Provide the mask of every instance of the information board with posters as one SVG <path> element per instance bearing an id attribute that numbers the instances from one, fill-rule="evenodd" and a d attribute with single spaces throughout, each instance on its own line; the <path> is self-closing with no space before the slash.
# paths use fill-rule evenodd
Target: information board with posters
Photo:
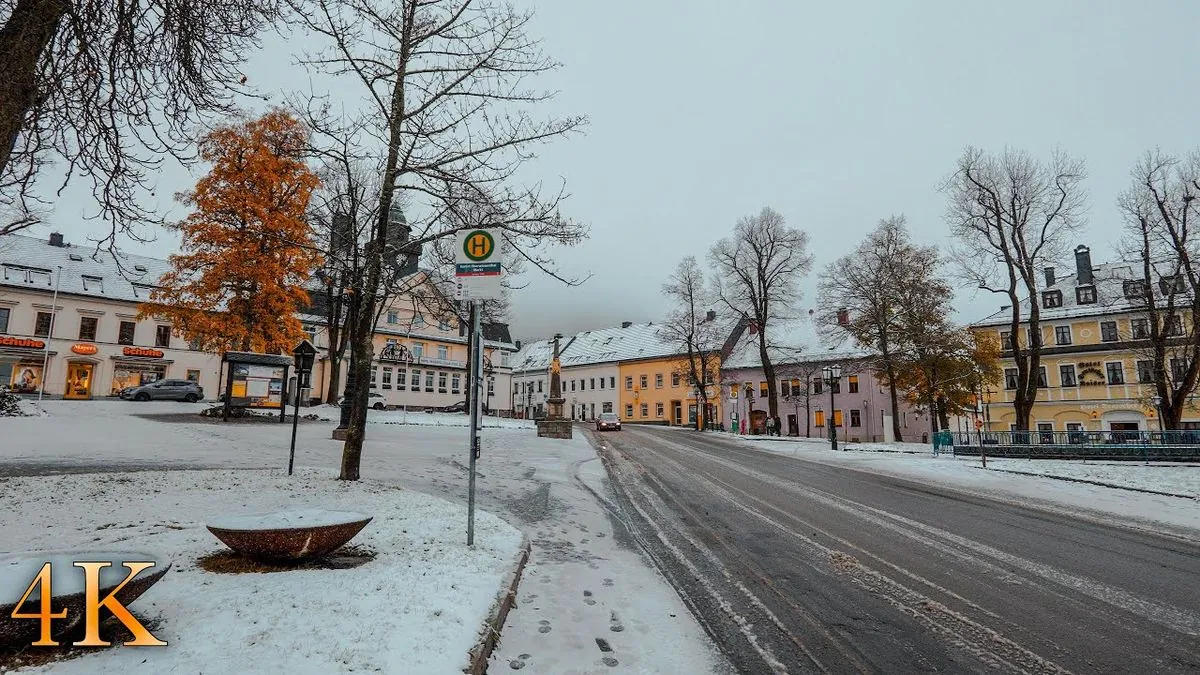
<path id="1" fill-rule="evenodd" d="M 282 404 L 282 397 L 285 369 L 281 366 L 273 366 L 237 364 L 233 368 L 233 374 L 231 384 L 231 398 L 234 405 L 256 408 L 279 408 Z"/>

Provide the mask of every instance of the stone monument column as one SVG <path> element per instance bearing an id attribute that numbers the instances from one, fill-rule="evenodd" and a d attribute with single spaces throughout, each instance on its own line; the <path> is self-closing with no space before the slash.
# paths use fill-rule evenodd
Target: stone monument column
<path id="1" fill-rule="evenodd" d="M 561 334 L 556 334 L 554 338 L 552 359 L 550 366 L 550 392 L 547 401 L 547 414 L 545 419 L 537 421 L 537 433 L 539 437 L 572 438 L 572 421 L 563 418 L 563 406 L 565 399 L 562 394 L 560 355 L 560 344 Z"/>

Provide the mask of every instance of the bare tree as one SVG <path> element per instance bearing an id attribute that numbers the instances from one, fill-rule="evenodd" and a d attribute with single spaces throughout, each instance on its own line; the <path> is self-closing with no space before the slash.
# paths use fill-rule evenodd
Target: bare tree
<path id="1" fill-rule="evenodd" d="M 709 412 L 710 389 L 717 377 L 722 345 L 727 333 L 712 308 L 718 296 L 706 281 L 704 272 L 693 256 L 687 256 L 682 260 L 662 287 L 663 294 L 671 301 L 672 306 L 657 333 L 685 357 L 677 365 L 675 374 L 684 378 L 695 389 L 698 408 L 697 428 L 704 432 L 711 424 Z"/>
<path id="2" fill-rule="evenodd" d="M 159 167 L 165 155 L 188 159 L 194 151 L 195 123 L 204 112 L 231 113 L 233 99 L 247 80 L 239 70 L 259 31 L 278 18 L 277 0 L 146 0 L 137 3 L 106 0 L 0 0 L 0 199 L 0 236 L 36 223 L 41 202 L 34 188 L 37 177 L 58 160 L 66 171 L 59 192 L 76 174 L 90 178 L 100 217 L 112 226 L 103 242 L 111 249 L 119 232 L 138 238 L 138 224 L 161 220 L 139 202 L 152 194 Z"/>
<path id="3" fill-rule="evenodd" d="M 514 188 L 515 175 L 537 144 L 565 136 L 581 128 L 583 117 L 536 120 L 529 111 L 553 95 L 526 87 L 526 80 L 558 66 L 542 54 L 539 43 L 526 33 L 531 16 L 508 6 L 473 0 L 288 0 L 304 27 L 325 44 L 318 53 L 306 57 L 306 65 L 325 73 L 348 78 L 357 84 L 365 102 L 355 137 L 361 147 L 382 148 L 381 176 L 376 225 L 365 247 L 364 281 L 352 347 L 357 383 L 342 461 L 340 479 L 357 480 L 365 434 L 372 324 L 379 305 L 385 248 L 390 241 L 387 215 L 399 194 L 411 196 L 414 208 L 408 222 L 413 235 L 405 245 L 424 245 L 452 235 L 464 225 L 461 215 L 473 206 L 483 206 L 492 217 L 489 227 L 504 229 L 507 240 L 526 262 L 566 282 L 572 281 L 556 274 L 548 257 L 536 249 L 543 243 L 575 244 L 587 236 L 587 227 L 559 216 L 559 205 L 566 195 L 561 189 L 544 196 L 540 187 Z"/>
<path id="4" fill-rule="evenodd" d="M 958 161 L 955 172 L 941 185 L 948 198 L 947 217 L 955 242 L 952 254 L 963 277 L 978 288 L 1006 296 L 1009 301 L 1011 344 L 1003 346 L 1011 352 L 1018 373 L 1014 394 L 1015 428 L 1022 431 L 1029 430 L 1029 420 L 1037 390 L 1037 376 L 1042 353 L 1039 287 L 1041 271 L 1065 253 L 1069 237 L 1082 225 L 1085 212 L 1084 163 L 1056 150 L 1045 163 L 1022 151 L 1006 150 L 998 155 L 989 155 L 978 149 L 969 147 Z M 1019 339 L 1022 325 L 1026 330 L 1026 344 Z"/>
<path id="5" fill-rule="evenodd" d="M 765 206 L 759 214 L 739 219 L 732 235 L 721 239 L 710 250 L 709 257 L 717 269 L 720 299 L 737 314 L 746 314 L 757 330 L 759 353 L 766 379 L 770 384 L 768 395 L 769 415 L 778 416 L 778 395 L 775 368 L 769 353 L 771 326 L 777 321 L 786 319 L 801 297 L 796 283 L 811 270 L 812 256 L 807 252 L 808 236 L 803 230 L 786 227 L 784 216 Z"/>
<path id="6" fill-rule="evenodd" d="M 820 275 L 818 292 L 822 309 L 817 319 L 823 333 L 839 341 L 848 336 L 857 344 L 872 351 L 876 373 L 888 386 L 894 439 L 902 440 L 899 409 L 898 364 L 913 344 L 906 330 L 920 323 L 911 319 L 918 306 L 924 306 L 923 295 L 945 287 L 938 284 L 931 274 L 937 263 L 936 252 L 930 247 L 919 247 L 912 243 L 903 215 L 882 219 L 878 225 L 853 252 L 829 264 Z"/>
<path id="7" fill-rule="evenodd" d="M 1131 171 L 1132 184 L 1118 200 L 1125 217 L 1126 236 L 1122 247 L 1127 259 L 1137 262 L 1139 277 L 1124 284 L 1124 296 L 1141 311 L 1143 324 L 1133 331 L 1132 340 L 1140 345 L 1137 352 L 1151 362 L 1150 388 L 1159 399 L 1158 412 L 1164 429 L 1178 429 L 1200 375 L 1200 272 L 1195 257 L 1200 251 L 1200 241 L 1191 231 L 1200 213 L 1196 199 L 1200 191 L 1200 153 L 1183 160 L 1154 150 L 1146 154 Z"/>

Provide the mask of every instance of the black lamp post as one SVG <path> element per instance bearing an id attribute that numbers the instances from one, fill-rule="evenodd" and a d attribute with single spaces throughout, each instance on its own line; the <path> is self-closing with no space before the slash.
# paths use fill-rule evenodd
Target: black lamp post
<path id="1" fill-rule="evenodd" d="M 746 384 L 743 391 L 747 404 L 747 410 L 745 422 L 747 433 L 752 433 L 753 392 L 753 388 L 750 384 Z"/>
<path id="2" fill-rule="evenodd" d="M 308 339 L 305 339 L 293 349 L 294 362 L 296 371 L 296 386 L 293 393 L 294 399 L 294 415 L 289 456 L 288 475 L 293 474 L 295 447 L 298 422 L 301 391 L 310 386 L 309 378 L 313 367 L 317 350 Z"/>
<path id="3" fill-rule="evenodd" d="M 834 413 L 835 409 L 834 393 L 834 385 L 840 381 L 841 371 L 840 363 L 823 367 L 823 372 L 830 394 L 830 402 L 829 423 L 831 446 L 831 450 L 838 450 L 836 421 Z"/>

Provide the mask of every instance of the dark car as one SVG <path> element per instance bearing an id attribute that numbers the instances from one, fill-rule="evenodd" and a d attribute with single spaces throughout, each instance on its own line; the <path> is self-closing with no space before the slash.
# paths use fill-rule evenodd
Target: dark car
<path id="1" fill-rule="evenodd" d="M 596 420 L 596 431 L 611 430 L 621 431 L 621 423 L 616 413 L 608 412 L 606 413 L 601 413 Z"/>
<path id="2" fill-rule="evenodd" d="M 173 400 L 191 402 L 201 401 L 204 397 L 204 391 L 198 383 L 187 380 L 162 379 L 155 382 L 135 387 L 128 387 L 119 392 L 120 399 L 140 401 L 161 400 Z"/>
<path id="3" fill-rule="evenodd" d="M 467 400 L 464 400 L 453 404 L 433 409 L 438 412 L 449 413 L 463 413 L 468 411 Z"/>

